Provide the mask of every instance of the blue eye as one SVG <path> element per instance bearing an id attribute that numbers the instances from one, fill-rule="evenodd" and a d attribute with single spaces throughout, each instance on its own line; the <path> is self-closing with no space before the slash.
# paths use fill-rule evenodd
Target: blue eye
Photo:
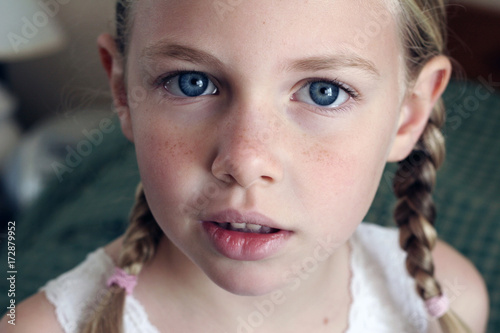
<path id="1" fill-rule="evenodd" d="M 305 103 L 322 107 L 334 108 L 340 106 L 349 100 L 351 94 L 348 92 L 337 83 L 328 81 L 313 81 L 304 86 L 294 95 L 294 99 Z"/>
<path id="2" fill-rule="evenodd" d="M 206 74 L 199 72 L 184 72 L 171 77 L 166 80 L 163 86 L 167 91 L 176 96 L 187 97 L 196 97 L 206 95 L 213 95 L 217 94 L 218 90 L 214 83 L 210 80 Z"/>

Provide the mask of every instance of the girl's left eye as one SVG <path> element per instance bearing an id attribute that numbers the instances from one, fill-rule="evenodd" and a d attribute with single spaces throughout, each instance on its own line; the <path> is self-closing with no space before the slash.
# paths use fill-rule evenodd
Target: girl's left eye
<path id="1" fill-rule="evenodd" d="M 349 100 L 351 93 L 349 92 L 338 83 L 327 81 L 312 81 L 303 86 L 299 91 L 294 94 L 293 99 L 299 101 L 309 104 L 325 108 L 335 108 L 341 106 Z"/>
<path id="2" fill-rule="evenodd" d="M 214 83 L 209 79 L 207 75 L 201 72 L 183 72 L 169 77 L 163 81 L 163 86 L 167 91 L 173 95 L 183 97 L 197 97 L 205 95 L 214 95 L 218 93 L 218 90 Z"/>

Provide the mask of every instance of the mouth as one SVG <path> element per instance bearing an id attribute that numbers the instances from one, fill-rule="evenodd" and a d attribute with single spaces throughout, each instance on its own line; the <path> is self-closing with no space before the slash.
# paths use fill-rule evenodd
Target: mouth
<path id="1" fill-rule="evenodd" d="M 239 223 L 231 222 L 233 223 L 228 222 L 218 223 L 220 222 L 209 221 L 212 223 L 221 228 L 226 230 L 239 232 L 246 233 L 265 234 L 269 234 L 278 233 L 280 229 L 273 228 L 266 226 L 256 224 L 248 223 Z"/>
<path id="2" fill-rule="evenodd" d="M 284 229 L 276 222 L 264 215 L 254 212 L 243 213 L 236 210 L 229 209 L 213 214 L 203 216 L 202 221 L 216 224 L 219 227 L 226 230 L 248 233 L 269 234 L 278 232 Z"/>
<path id="3" fill-rule="evenodd" d="M 214 250 L 220 254 L 230 259 L 244 261 L 254 261 L 272 257 L 284 249 L 293 232 L 281 229 L 277 223 L 263 215 L 256 213 L 251 213 L 243 214 L 234 210 L 227 210 L 222 212 L 209 216 L 201 221 L 205 234 Z"/>

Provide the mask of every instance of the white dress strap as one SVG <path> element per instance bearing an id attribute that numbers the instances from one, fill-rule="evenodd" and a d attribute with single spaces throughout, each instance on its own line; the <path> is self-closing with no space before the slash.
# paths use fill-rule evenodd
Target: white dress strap
<path id="1" fill-rule="evenodd" d="M 352 271 L 351 290 L 353 301 L 350 312 L 348 333 L 391 333 L 395 332 L 402 333 L 426 333 L 428 328 L 428 319 L 423 302 L 416 292 L 414 280 L 406 273 L 405 262 L 406 254 L 399 247 L 397 229 L 383 227 L 371 224 L 363 223 L 359 227 L 351 239 L 351 267 Z"/>
<path id="2" fill-rule="evenodd" d="M 65 333 L 77 333 L 81 329 L 81 325 L 89 320 L 95 311 L 101 300 L 109 292 L 106 286 L 106 282 L 113 272 L 114 268 L 114 264 L 111 258 L 100 248 L 87 256 L 83 262 L 73 269 L 50 281 L 43 287 L 40 290 L 45 292 L 47 299 L 54 305 L 57 318 Z M 149 322 L 148 317 L 142 305 L 132 296 L 132 295 L 126 296 L 124 312 L 124 329 L 125 333 L 134 333 L 138 332 L 151 333 L 158 333 L 159 331 Z"/>

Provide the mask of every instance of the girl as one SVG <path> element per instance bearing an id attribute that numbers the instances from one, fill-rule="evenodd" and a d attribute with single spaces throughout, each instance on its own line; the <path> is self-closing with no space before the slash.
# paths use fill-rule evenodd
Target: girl
<path id="1" fill-rule="evenodd" d="M 135 144 L 142 182 L 139 187 L 129 229 L 122 238 L 90 255 L 81 266 L 53 281 L 18 309 L 18 331 L 78 332 L 484 332 L 487 315 L 487 295 L 482 280 L 472 265 L 448 246 L 436 240 L 434 207 L 431 197 L 435 174 L 444 157 L 443 139 L 439 130 L 445 113 L 439 99 L 450 78 L 451 64 L 445 55 L 445 8 L 442 0 L 345 0 L 287 1 L 119 0 L 117 38 L 106 34 L 99 37 L 100 54 L 109 79 L 124 135 Z M 394 216 L 399 228 L 399 245 L 396 231 L 360 223 L 369 208 L 386 162 L 401 162 L 393 187 L 399 199 Z M 459 296 L 448 300 L 442 283 L 458 280 L 463 289 Z M 5 331 L 14 331 L 4 322 Z"/>

